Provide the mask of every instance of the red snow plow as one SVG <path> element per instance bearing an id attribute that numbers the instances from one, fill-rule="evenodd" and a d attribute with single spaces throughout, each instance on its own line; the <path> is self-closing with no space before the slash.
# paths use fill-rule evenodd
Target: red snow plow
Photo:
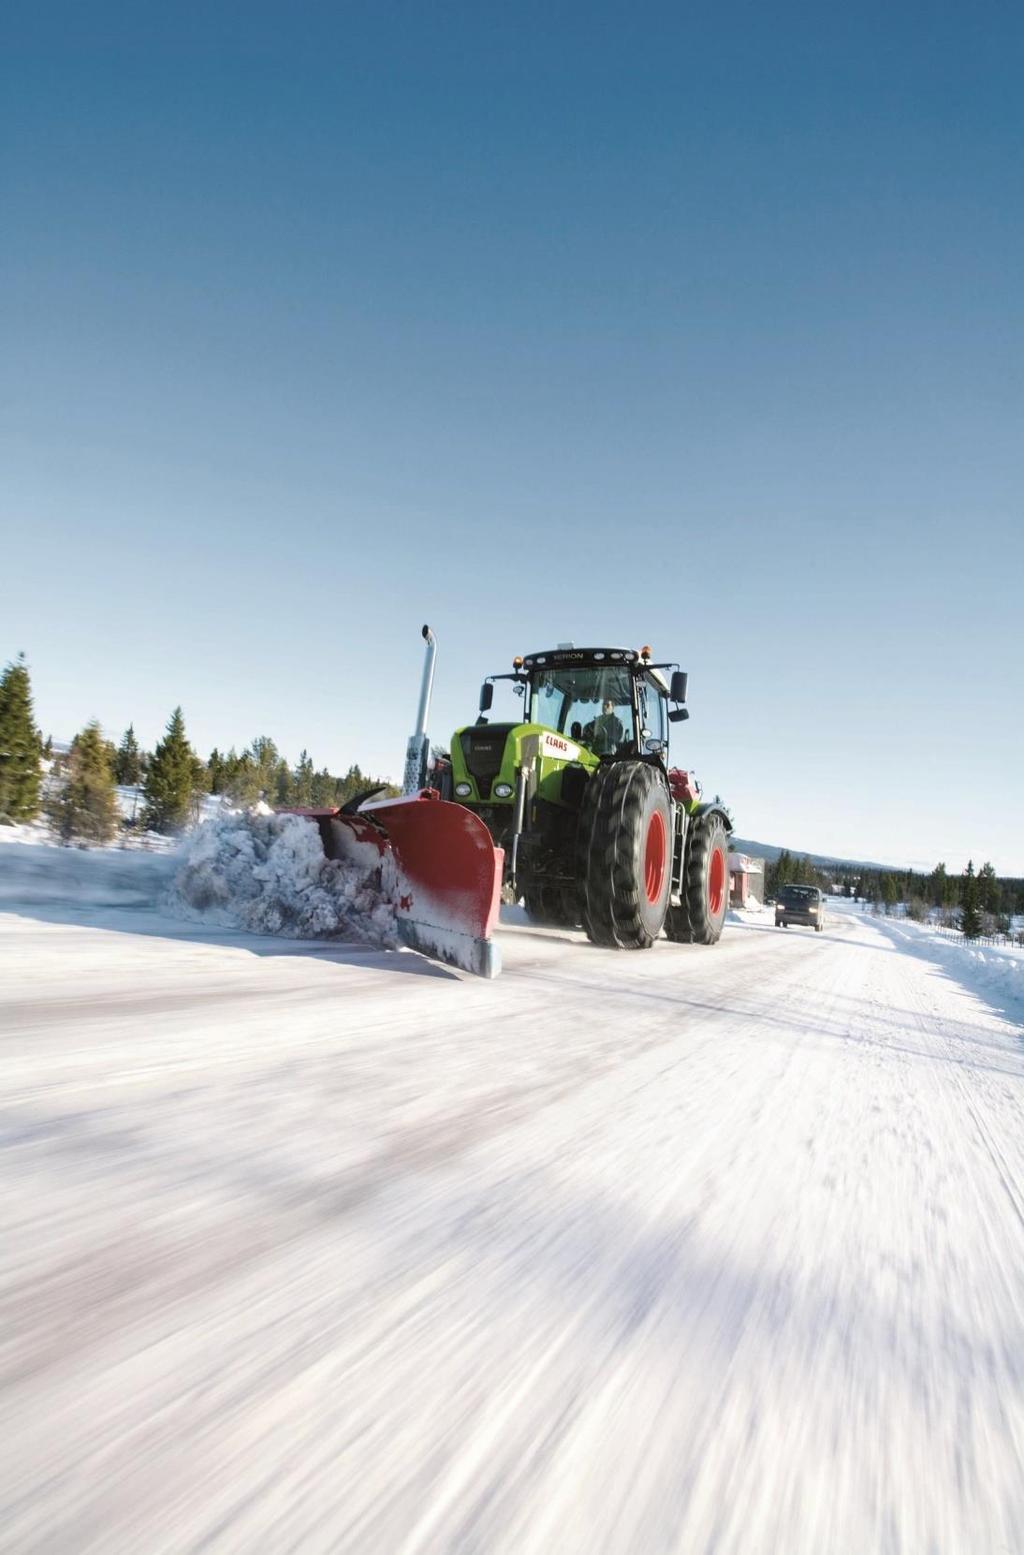
<path id="1" fill-rule="evenodd" d="M 501 971 L 500 952 L 492 937 L 499 911 L 504 855 L 485 825 L 468 807 L 444 800 L 436 789 L 427 786 L 429 749 L 426 727 L 436 650 L 434 635 L 426 625 L 423 629 L 427 650 L 416 731 L 408 743 L 402 797 L 378 800 L 367 796 L 342 809 L 300 809 L 288 812 L 304 815 L 318 824 L 326 856 L 380 871 L 381 887 L 395 907 L 399 937 L 411 948 L 489 979 Z"/>
<path id="2" fill-rule="evenodd" d="M 297 810 L 317 822 L 327 857 L 381 869 L 382 888 L 395 904 L 399 936 L 411 948 L 489 979 L 501 970 L 500 953 L 491 936 L 497 921 L 504 853 L 494 845 L 486 826 L 467 808 L 443 801 L 437 791 L 427 788 L 408 797 L 363 802 L 357 810 Z"/>

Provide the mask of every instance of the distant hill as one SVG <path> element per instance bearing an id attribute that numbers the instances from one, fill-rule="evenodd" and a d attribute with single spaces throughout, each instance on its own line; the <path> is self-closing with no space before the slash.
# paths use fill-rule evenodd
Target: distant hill
<path id="1" fill-rule="evenodd" d="M 872 861 L 841 858 L 834 855 L 820 855 L 812 853 L 805 853 L 798 848 L 789 847 L 788 851 L 795 857 L 807 857 L 810 862 L 819 868 L 864 869 L 891 871 L 897 866 L 880 864 Z M 776 861 L 783 850 L 782 847 L 737 837 L 730 837 L 730 844 L 737 851 L 772 862 Z"/>

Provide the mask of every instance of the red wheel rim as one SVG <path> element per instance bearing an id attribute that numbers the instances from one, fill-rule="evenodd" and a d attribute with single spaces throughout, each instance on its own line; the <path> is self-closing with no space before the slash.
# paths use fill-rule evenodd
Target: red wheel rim
<path id="1" fill-rule="evenodd" d="M 716 848 L 711 855 L 708 877 L 708 905 L 711 916 L 716 917 L 722 910 L 725 892 L 726 872 L 725 857 L 722 849 Z"/>
<path id="2" fill-rule="evenodd" d="M 667 837 L 664 819 L 660 811 L 655 810 L 650 817 L 645 850 L 644 870 L 646 894 L 649 903 L 654 904 L 660 900 L 664 883 L 667 853 Z"/>

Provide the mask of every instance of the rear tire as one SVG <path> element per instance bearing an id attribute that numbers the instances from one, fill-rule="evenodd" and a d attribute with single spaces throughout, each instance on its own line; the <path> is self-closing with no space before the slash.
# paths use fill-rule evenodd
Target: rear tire
<path id="1" fill-rule="evenodd" d="M 597 945 L 632 949 L 649 948 L 664 928 L 671 883 L 671 801 L 661 769 L 642 761 L 626 760 L 601 766 L 588 781 L 581 806 L 577 836 L 577 874 L 582 922 L 589 939 Z"/>
<path id="2" fill-rule="evenodd" d="M 720 938 L 728 906 L 728 857 L 726 828 L 720 816 L 712 812 L 697 818 L 692 824 L 687 844 L 681 906 L 670 908 L 666 923 L 667 936 L 677 942 L 713 945 Z"/>

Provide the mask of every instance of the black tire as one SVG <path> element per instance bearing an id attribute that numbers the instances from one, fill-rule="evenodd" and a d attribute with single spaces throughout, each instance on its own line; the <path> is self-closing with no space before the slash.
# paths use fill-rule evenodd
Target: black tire
<path id="1" fill-rule="evenodd" d="M 534 884 L 524 889 L 523 900 L 524 907 L 530 920 L 538 925 L 560 927 L 576 927 L 581 920 L 575 892 L 572 888 L 553 885 Z"/>
<path id="2" fill-rule="evenodd" d="M 636 760 L 625 760 L 601 766 L 587 782 L 581 807 L 577 835 L 577 875 L 581 921 L 590 941 L 600 946 L 635 949 L 650 948 L 664 926 L 671 885 L 671 802 L 665 778 L 658 767 Z"/>
<path id="3" fill-rule="evenodd" d="M 669 937 L 678 942 L 712 945 L 720 938 L 728 906 L 728 849 L 725 825 L 719 815 L 712 813 L 697 817 L 692 824 L 687 842 L 681 906 L 669 909 L 665 929 Z"/>

